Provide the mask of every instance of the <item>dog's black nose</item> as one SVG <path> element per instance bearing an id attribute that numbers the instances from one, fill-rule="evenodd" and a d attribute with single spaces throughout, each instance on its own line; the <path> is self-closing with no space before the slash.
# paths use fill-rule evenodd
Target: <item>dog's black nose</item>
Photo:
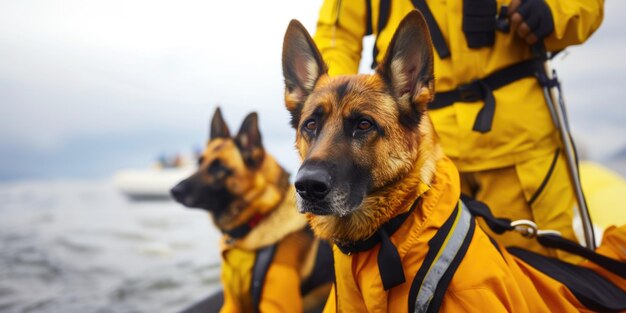
<path id="1" fill-rule="evenodd" d="M 186 205 L 185 200 L 187 194 L 188 194 L 189 190 L 187 182 L 185 181 L 186 180 L 182 181 L 172 188 L 171 187 L 170 193 L 173 199 L 178 202 L 182 204 Z"/>
<path id="2" fill-rule="evenodd" d="M 301 197 L 310 201 L 318 201 L 324 199 L 327 194 L 329 193 L 331 180 L 329 173 L 324 169 L 318 166 L 313 167 L 303 166 L 298 172 L 295 183 L 296 190 Z"/>

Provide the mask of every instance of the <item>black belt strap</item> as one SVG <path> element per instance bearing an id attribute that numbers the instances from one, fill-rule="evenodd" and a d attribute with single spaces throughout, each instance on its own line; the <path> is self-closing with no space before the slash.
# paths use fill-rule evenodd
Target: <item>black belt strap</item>
<path id="1" fill-rule="evenodd" d="M 530 251 L 519 248 L 511 247 L 506 249 L 512 254 L 531 266 L 564 285 L 578 300 L 583 305 L 592 312 L 624 312 L 626 309 L 626 291 L 621 288 L 591 269 L 571 264 Z"/>
<path id="2" fill-rule="evenodd" d="M 325 284 L 332 283 L 334 280 L 334 265 L 331 245 L 325 240 L 312 238 L 313 241 L 318 240 L 318 242 L 314 265 L 312 270 L 308 277 L 303 281 L 301 283 L 300 287 L 301 295 L 306 296 L 308 293 Z M 314 236 L 313 232 L 307 224 L 306 231 L 309 235 Z"/>
<path id="3" fill-rule="evenodd" d="M 483 100 L 485 105 L 479 112 L 474 123 L 473 130 L 483 133 L 490 132 L 495 111 L 495 99 L 493 91 L 523 78 L 530 77 L 537 77 L 538 70 L 542 65 L 541 61 L 533 59 L 529 60 L 523 61 L 510 66 L 495 72 L 485 78 L 473 80 L 469 83 L 461 85 L 456 89 L 449 91 L 436 93 L 434 101 L 429 104 L 429 109 L 438 109 L 449 106 L 456 102 L 473 102 Z"/>
<path id="4" fill-rule="evenodd" d="M 372 5 L 371 0 L 365 0 L 366 10 L 366 30 L 365 34 L 366 36 L 371 35 L 373 34 L 372 15 Z"/>
<path id="5" fill-rule="evenodd" d="M 256 252 L 256 257 L 253 269 L 251 286 L 250 289 L 251 294 L 253 303 L 253 310 L 258 313 L 260 309 L 260 304 L 265 278 L 275 255 L 277 244 L 274 244 L 261 249 Z"/>
<path id="6" fill-rule="evenodd" d="M 487 205 L 482 202 L 476 200 L 464 194 L 461 194 L 461 199 L 466 205 L 469 210 L 473 216 L 478 217 L 482 217 L 492 231 L 497 234 L 502 234 L 507 231 L 513 230 L 515 228 L 510 225 L 512 220 L 504 218 L 495 218 L 492 213 L 490 209 Z"/>
<path id="7" fill-rule="evenodd" d="M 373 51 L 373 57 L 371 67 L 374 70 L 378 64 L 376 59 L 379 52 L 377 45 L 377 40 L 379 35 L 386 25 L 388 21 L 389 17 L 391 4 L 391 0 L 380 0 L 379 9 L 376 37 L 374 44 Z M 372 0 L 368 0 L 369 3 Z"/>
<path id="8" fill-rule="evenodd" d="M 548 234 L 537 236 L 538 243 L 546 247 L 562 250 L 587 259 L 592 262 L 621 277 L 626 279 L 626 263 L 615 260 L 590 250 L 582 246 L 575 242 L 566 239 L 556 235 Z M 481 202 L 462 194 L 461 198 L 467 206 L 472 215 L 482 217 L 493 232 L 500 234 L 506 231 L 515 229 L 509 225 L 512 220 L 494 217 L 487 205 Z"/>
<path id="9" fill-rule="evenodd" d="M 348 254 L 365 251 L 373 248 L 377 243 L 382 243 L 377 257 L 379 270 L 384 289 L 388 290 L 405 282 L 405 277 L 401 260 L 397 249 L 390 240 L 389 236 L 393 235 L 402 224 L 410 215 L 418 205 L 419 197 L 413 204 L 409 211 L 396 216 L 381 226 L 375 234 L 364 240 L 346 243 L 335 243 L 342 253 Z"/>
<path id="10" fill-rule="evenodd" d="M 556 235 L 547 234 L 537 237 L 538 242 L 544 246 L 563 250 L 585 258 L 594 263 L 599 265 L 625 279 L 626 279 L 626 264 L 597 253 L 582 246 L 577 243 Z"/>
<path id="11" fill-rule="evenodd" d="M 439 312 L 445 294 L 457 269 L 465 255 L 473 237 L 475 226 L 473 219 L 465 206 L 460 201 L 450 216 L 437 232 L 429 241 L 428 251 L 412 282 L 409 292 L 408 312 L 421 313 L 430 313 Z"/>
<path id="12" fill-rule="evenodd" d="M 434 46 L 441 60 L 450 57 L 450 51 L 441 32 L 441 31 L 425 0 L 411 0 L 415 8 L 419 9 L 424 17 L 430 31 L 431 39 Z"/>
<path id="13" fill-rule="evenodd" d="M 433 44 L 440 58 L 443 59 L 450 57 L 451 54 L 447 44 L 428 6 L 424 0 L 412 0 L 414 7 L 420 10 L 425 19 L 428 26 Z M 388 21 L 391 7 L 391 0 L 381 0 L 380 2 L 377 29 L 376 35 L 378 36 L 386 26 Z M 376 59 L 379 52 L 377 45 L 377 37 L 373 49 L 373 60 L 371 65 L 371 69 L 375 69 L 377 65 Z M 367 0 L 366 10 L 371 9 L 371 0 Z M 371 15 L 368 10 L 365 14 L 369 16 L 370 21 L 371 19 Z M 369 30 L 367 24 L 372 24 L 369 21 L 366 25 L 366 29 Z"/>
<path id="14" fill-rule="evenodd" d="M 258 225 L 258 224 L 265 216 L 257 214 L 243 224 L 235 227 L 229 230 L 222 231 L 232 239 L 240 239 L 248 235 L 251 230 Z"/>

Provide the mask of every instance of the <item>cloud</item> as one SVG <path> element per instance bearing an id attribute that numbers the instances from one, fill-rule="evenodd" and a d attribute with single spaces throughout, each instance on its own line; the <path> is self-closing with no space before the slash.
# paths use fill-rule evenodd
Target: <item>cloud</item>
<path id="1" fill-rule="evenodd" d="M 290 19 L 298 18 L 310 31 L 314 31 L 321 0 L 237 1 L 94 1 L 70 0 L 62 1 L 25 0 L 0 2 L 0 148 L 3 155 L 0 177 L 43 177 L 46 171 L 55 175 L 76 172 L 68 170 L 51 172 L 50 168 L 70 168 L 74 159 L 68 156 L 89 149 L 100 152 L 91 156 L 98 171 L 80 167 L 87 172 L 107 172 L 124 165 L 137 165 L 139 156 L 145 159 L 164 150 L 184 148 L 203 144 L 209 118 L 217 104 L 221 105 L 227 120 L 235 129 L 249 111 L 258 111 L 267 148 L 277 147 L 278 159 L 291 169 L 296 168 L 297 158 L 292 148 L 293 132 L 288 126 L 288 115 L 283 106 L 283 90 L 280 59 L 284 32 Z M 626 62 L 620 54 L 624 50 L 626 21 L 620 16 L 626 7 L 623 1 L 611 0 L 606 3 L 605 23 L 587 44 L 572 49 L 570 54 L 558 67 L 563 78 L 574 131 L 582 134 L 596 158 L 610 154 L 616 142 L 605 134 L 619 133 L 625 138 L 623 121 L 626 117 L 623 108 Z M 371 62 L 371 38 L 364 49 L 363 69 Z M 98 158 L 110 150 L 122 155 L 118 158 Z M 141 151 L 125 142 L 134 139 Z M 47 167 L 35 170 L 33 165 L 46 163 Z M 153 144 L 153 137 L 164 138 Z"/>
<path id="2" fill-rule="evenodd" d="M 282 110 L 282 83 L 280 59 L 283 33 L 290 18 L 302 15 L 304 22 L 313 29 L 319 1 L 244 2 L 168 1 L 118 1 L 96 2 L 74 1 L 53 2 L 45 1 L 19 1 L 0 3 L 0 39 L 3 43 L 0 53 L 0 87 L 2 91 L 2 114 L 0 118 L 0 131 L 14 139 L 39 146 L 54 145 L 76 133 L 101 133 L 110 131 L 140 129 L 146 126 L 180 127 L 201 119 L 205 121 L 210 110 L 219 102 L 229 108 L 225 110 L 243 114 L 251 109 Z"/>

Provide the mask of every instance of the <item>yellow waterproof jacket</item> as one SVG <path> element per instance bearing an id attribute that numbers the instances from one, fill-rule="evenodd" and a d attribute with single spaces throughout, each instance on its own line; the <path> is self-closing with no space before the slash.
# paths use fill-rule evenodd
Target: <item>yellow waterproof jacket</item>
<path id="1" fill-rule="evenodd" d="M 524 78 L 494 91 L 496 107 L 491 131 L 483 134 L 472 130 L 477 115 L 484 102 L 457 103 L 441 109 L 431 110 L 430 114 L 446 154 L 453 159 L 460 171 L 475 171 L 508 166 L 538 156 L 552 154 L 558 144 L 556 133 L 540 87 L 535 78 Z M 496 71 L 532 57 L 530 49 L 526 43 L 516 35 L 496 31 L 494 46 L 474 49 L 468 47 L 462 27 L 462 0 L 426 0 L 451 54 L 449 58 L 441 59 L 435 51 L 434 66 L 437 93 L 453 90 L 460 85 L 485 77 Z M 367 25 L 371 23 L 379 52 L 375 59 L 380 62 L 397 27 L 404 16 L 415 7 L 410 0 L 392 0 L 387 26 L 378 34 L 378 25 L 380 0 L 371 0 L 371 20 L 367 20 L 366 1 L 325 0 L 321 9 L 314 39 L 329 68 L 330 75 L 353 74 L 357 72 L 362 50 L 362 39 L 366 34 Z M 603 0 L 546 0 L 553 14 L 555 26 L 553 33 L 545 39 L 546 48 L 551 51 L 560 50 L 568 46 L 584 42 L 600 25 L 603 15 Z M 510 0 L 497 0 L 498 12 L 501 5 L 508 4 Z"/>
<path id="2" fill-rule="evenodd" d="M 304 249 L 310 246 L 311 236 L 301 231 L 288 236 L 277 244 L 272 261 L 268 269 L 263 283 L 262 292 L 258 307 L 258 312 L 303 312 L 302 296 L 300 292 L 302 282 L 300 274 Z M 224 305 L 221 312 L 255 312 L 251 293 L 253 270 L 258 251 L 251 251 L 225 245 L 222 254 L 222 271 L 221 278 L 224 289 Z"/>
<path id="3" fill-rule="evenodd" d="M 225 313 L 240 313 L 257 312 L 272 313 L 303 312 L 323 306 L 328 294 L 333 276 L 332 271 L 330 252 L 324 252 L 330 248 L 312 235 L 312 231 L 308 229 L 306 219 L 295 208 L 295 190 L 291 188 L 280 206 L 270 215 L 264 219 L 243 238 L 234 240 L 226 235 L 222 238 L 221 251 L 222 258 L 221 279 L 224 291 L 224 303 L 220 312 Z M 260 266 L 261 271 L 256 271 L 254 266 Z M 253 281 L 260 285 L 252 287 Z M 263 274 L 256 277 L 254 272 Z M 253 288 L 256 293 L 253 297 Z"/>
<path id="4" fill-rule="evenodd" d="M 460 194 L 460 183 L 456 168 L 449 159 L 445 158 L 438 162 L 434 180 L 430 188 L 421 195 L 421 207 L 414 210 L 398 229 L 390 237 L 391 241 L 396 247 L 401 259 L 406 282 L 384 291 L 377 262 L 380 243 L 368 250 L 347 255 L 341 252 L 337 246 L 334 247 L 334 256 L 336 281 L 323 312 L 407 312 L 409 307 L 411 289 L 419 269 L 422 265 L 429 250 L 429 242 L 435 235 L 456 208 Z M 496 246 L 479 227 L 475 227 L 466 253 L 459 265 L 443 297 L 440 312 L 571 312 L 588 311 L 565 286 Z"/>

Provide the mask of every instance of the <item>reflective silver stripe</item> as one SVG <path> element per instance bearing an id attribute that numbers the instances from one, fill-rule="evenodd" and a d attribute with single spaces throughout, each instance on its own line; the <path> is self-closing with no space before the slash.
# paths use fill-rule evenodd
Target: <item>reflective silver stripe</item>
<path id="1" fill-rule="evenodd" d="M 426 312 L 439 282 L 453 260 L 462 245 L 470 227 L 470 223 L 472 217 L 469 211 L 461 201 L 459 201 L 459 209 L 454 223 L 439 252 L 425 276 L 415 301 L 415 313 L 422 312 Z"/>

